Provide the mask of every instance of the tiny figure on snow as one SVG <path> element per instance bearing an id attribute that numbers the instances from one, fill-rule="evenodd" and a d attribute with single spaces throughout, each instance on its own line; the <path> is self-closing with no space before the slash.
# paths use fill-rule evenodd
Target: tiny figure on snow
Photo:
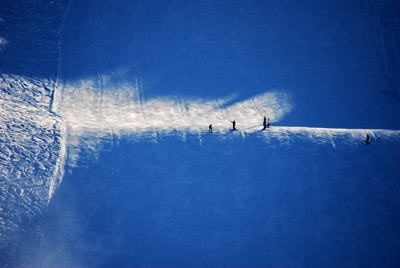
<path id="1" fill-rule="evenodd" d="M 233 130 L 236 130 L 236 121 L 234 120 L 235 121 L 231 121 L 233 125 Z"/>
<path id="2" fill-rule="evenodd" d="M 267 127 L 267 119 L 264 115 L 263 124 L 263 129 L 264 131 Z"/>
<path id="3" fill-rule="evenodd" d="M 213 132 L 212 125 L 211 123 L 209 126 L 209 133 L 212 133 Z"/>
<path id="4" fill-rule="evenodd" d="M 368 146 L 370 143 L 370 137 L 368 133 L 365 141 L 365 142 Z"/>
<path id="5" fill-rule="evenodd" d="M 264 115 L 263 124 L 263 130 L 265 130 L 265 129 L 270 127 L 270 118 L 267 119 Z"/>

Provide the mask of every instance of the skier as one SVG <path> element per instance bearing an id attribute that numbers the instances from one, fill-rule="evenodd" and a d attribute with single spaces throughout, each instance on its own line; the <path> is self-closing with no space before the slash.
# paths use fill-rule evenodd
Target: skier
<path id="1" fill-rule="evenodd" d="M 267 122 L 267 126 L 265 127 L 269 128 L 270 126 L 270 118 L 268 118 Z"/>
<path id="2" fill-rule="evenodd" d="M 209 133 L 212 133 L 213 132 L 212 125 L 211 123 L 209 126 Z"/>
<path id="3" fill-rule="evenodd" d="M 370 143 L 370 137 L 368 133 L 365 141 L 365 142 L 368 146 Z"/>
<path id="4" fill-rule="evenodd" d="M 233 121 L 231 121 L 233 125 L 233 130 L 236 130 L 236 126 L 235 128 L 236 124 L 235 120 Z"/>
<path id="5" fill-rule="evenodd" d="M 263 124 L 263 129 L 264 131 L 267 127 L 267 120 L 265 116 L 264 115 Z"/>

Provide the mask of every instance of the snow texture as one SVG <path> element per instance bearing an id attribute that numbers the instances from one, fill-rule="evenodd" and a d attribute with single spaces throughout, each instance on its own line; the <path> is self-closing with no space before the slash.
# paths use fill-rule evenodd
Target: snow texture
<path id="1" fill-rule="evenodd" d="M 1 117 L 0 138 L 0 200 L 3 206 L 0 212 L 1 246 L 0 250 L 4 255 L 9 252 L 6 248 L 22 242 L 26 233 L 30 232 L 38 223 L 38 219 L 43 216 L 47 206 L 63 175 L 64 155 L 65 143 L 63 139 L 62 119 L 49 111 L 52 94 L 53 81 L 47 81 L 24 78 L 24 77 L 2 74 L 0 78 L 0 113 Z"/>
<path id="2" fill-rule="evenodd" d="M 1 1 L 0 16 L 0 204 L 0 267 L 10 267 L 17 260 L 30 248 L 36 246 L 34 241 L 38 241 L 43 234 L 43 218 L 48 208 L 48 204 L 56 191 L 63 176 L 66 144 L 64 138 L 65 129 L 61 118 L 50 110 L 56 83 L 60 26 L 62 15 L 65 11 L 65 1 L 60 0 L 50 1 Z"/>

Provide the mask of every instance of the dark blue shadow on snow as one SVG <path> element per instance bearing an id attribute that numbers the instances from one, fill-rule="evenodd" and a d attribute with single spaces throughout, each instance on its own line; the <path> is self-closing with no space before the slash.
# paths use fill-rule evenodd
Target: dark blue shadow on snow
<path id="1" fill-rule="evenodd" d="M 60 189 L 51 202 L 48 217 L 48 228 L 41 245 L 38 262 L 42 267 L 399 267 L 400 259 L 398 253 L 400 249 L 399 182 L 399 145 L 386 141 L 377 141 L 371 146 L 360 145 L 348 146 L 338 142 L 335 150 L 330 144 L 318 145 L 299 140 L 290 146 L 265 143 L 258 138 L 222 140 L 214 135 L 207 135 L 199 147 L 196 137 L 189 137 L 186 143 L 174 138 L 165 138 L 156 143 L 145 141 L 138 143 L 121 140 L 119 144 L 109 145 L 95 162 L 81 160 L 78 167 L 65 177 Z"/>
<path id="2" fill-rule="evenodd" d="M 60 68 L 61 78 L 67 81 L 84 79 L 122 69 L 126 70 L 125 79 L 133 83 L 139 78 L 146 97 L 157 97 L 169 95 L 188 97 L 215 98 L 237 93 L 243 99 L 274 89 L 283 89 L 293 96 L 297 110 L 285 118 L 282 124 L 296 125 L 400 129 L 399 105 L 400 97 L 400 63 L 398 54 L 400 38 L 398 34 L 400 7 L 397 1 L 386 1 L 382 3 L 355 1 L 332 1 L 328 3 L 314 0 L 305 2 L 291 0 L 277 1 L 185 1 L 181 0 L 159 1 L 94 0 L 78 1 L 72 0 L 61 35 L 56 32 L 60 22 L 61 11 L 66 9 L 65 0 L 54 4 L 23 3 L 10 0 L 0 12 L 5 20 L 0 36 L 11 40 L 2 53 L 1 70 L 6 73 L 15 73 L 30 76 L 53 76 L 57 71 L 57 40 L 61 37 Z"/>

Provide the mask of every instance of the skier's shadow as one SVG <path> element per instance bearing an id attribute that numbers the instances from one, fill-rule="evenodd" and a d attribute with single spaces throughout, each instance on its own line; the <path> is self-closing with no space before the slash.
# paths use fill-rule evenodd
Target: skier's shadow
<path id="1" fill-rule="evenodd" d="M 265 128 L 263 128 L 258 131 L 262 132 L 267 131 L 271 128 L 269 127 Z"/>

